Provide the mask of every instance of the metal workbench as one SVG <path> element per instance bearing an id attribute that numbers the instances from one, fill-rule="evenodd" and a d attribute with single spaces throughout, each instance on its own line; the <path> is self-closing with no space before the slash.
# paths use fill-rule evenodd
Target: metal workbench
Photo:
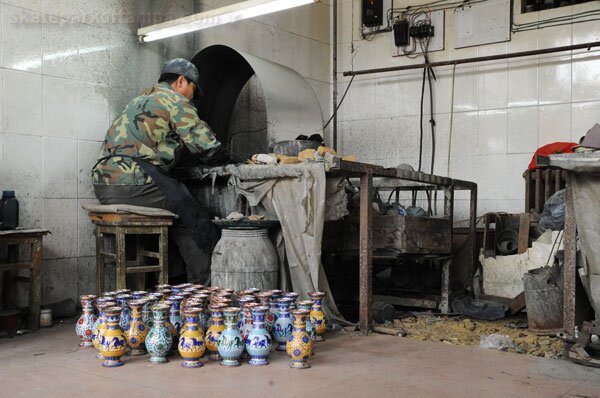
<path id="1" fill-rule="evenodd" d="M 477 184 L 472 182 L 454 179 L 418 172 L 393 169 L 387 169 L 381 166 L 365 163 L 345 161 L 334 157 L 334 163 L 329 172 L 334 174 L 338 173 L 347 177 L 355 177 L 360 178 L 360 233 L 359 256 L 360 280 L 359 287 L 359 322 L 360 330 L 363 335 L 370 334 L 372 329 L 372 306 L 373 302 L 372 285 L 372 260 L 373 252 L 372 248 L 373 196 L 373 177 L 388 177 L 410 182 L 421 183 L 419 187 L 406 187 L 411 190 L 444 190 L 445 200 L 445 214 L 449 214 L 453 219 L 454 192 L 458 190 L 470 190 L 469 228 L 470 232 L 469 245 L 471 253 L 471 270 L 476 260 L 476 239 L 475 235 L 477 211 Z"/>

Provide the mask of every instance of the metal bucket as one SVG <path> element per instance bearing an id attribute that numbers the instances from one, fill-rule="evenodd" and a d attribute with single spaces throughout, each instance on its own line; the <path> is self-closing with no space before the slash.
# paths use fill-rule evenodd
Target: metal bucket
<path id="1" fill-rule="evenodd" d="M 562 281 L 560 281 L 560 273 L 555 267 L 545 267 L 531 271 L 523 276 L 523 280 L 529 330 L 537 334 L 548 335 L 552 335 L 563 330 L 563 304 Z"/>
<path id="2" fill-rule="evenodd" d="M 278 288 L 278 275 L 279 267 L 277 253 L 268 235 L 268 229 L 248 230 L 237 230 L 223 229 L 221 238 L 213 251 L 211 271 L 211 285 L 223 288 L 238 290 L 244 290 L 250 288 L 257 288 L 264 291 Z"/>

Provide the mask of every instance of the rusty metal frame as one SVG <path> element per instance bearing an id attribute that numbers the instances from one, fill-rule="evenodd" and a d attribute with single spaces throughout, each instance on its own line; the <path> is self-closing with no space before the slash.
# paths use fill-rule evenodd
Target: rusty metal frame
<path id="1" fill-rule="evenodd" d="M 566 212 L 565 216 L 564 249 L 563 286 L 563 326 L 565 333 L 569 336 L 575 336 L 575 312 L 576 304 L 575 300 L 576 294 L 576 255 L 577 251 L 576 230 L 576 223 L 571 180 L 569 173 L 566 173 Z"/>
<path id="2" fill-rule="evenodd" d="M 360 247 L 359 272 L 360 276 L 359 307 L 359 322 L 361 334 L 366 335 L 370 334 L 372 330 L 372 304 L 373 300 L 372 287 L 372 237 L 373 209 L 371 204 L 373 199 L 373 177 L 386 177 L 418 183 L 428 184 L 435 187 L 443 187 L 445 192 L 446 210 L 453 219 L 454 190 L 470 190 L 470 209 L 469 226 L 470 232 L 471 268 L 472 272 L 477 257 L 476 246 L 477 188 L 477 184 L 472 182 L 454 179 L 418 172 L 394 169 L 387 169 L 381 166 L 364 163 L 344 161 L 335 157 L 331 171 L 350 177 L 360 177 Z"/>

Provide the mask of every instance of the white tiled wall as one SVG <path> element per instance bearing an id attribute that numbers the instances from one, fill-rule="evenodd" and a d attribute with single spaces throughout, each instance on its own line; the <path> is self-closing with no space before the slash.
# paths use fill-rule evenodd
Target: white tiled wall
<path id="1" fill-rule="evenodd" d="M 453 132 L 450 159 L 450 177 L 476 181 L 479 185 L 479 214 L 489 211 L 521 212 L 524 208 L 524 184 L 522 176 L 536 148 L 554 141 L 577 141 L 595 123 L 600 121 L 600 49 L 590 50 L 457 66 L 455 82 Z M 419 106 L 421 83 L 421 70 L 357 76 L 340 111 L 339 137 L 341 152 L 357 155 L 360 160 L 390 166 L 408 162 L 416 167 L 418 162 Z M 422 59 L 414 60 L 390 57 L 392 37 L 390 33 L 379 35 L 369 42 L 360 38 L 360 0 L 340 0 L 338 28 L 338 92 L 343 93 L 350 78 L 341 76 L 343 71 L 422 63 Z M 446 12 L 445 51 L 431 53 L 433 61 L 447 60 L 531 50 L 600 40 L 600 24 L 595 21 L 512 34 L 511 42 L 454 50 L 453 15 L 451 10 Z M 436 173 L 447 175 L 449 118 L 452 74 L 450 68 L 436 68 L 438 79 L 434 86 L 437 139 Z M 516 16 L 517 23 L 600 8 L 597 1 L 574 6 Z M 431 145 L 429 138 L 425 142 L 425 164 L 429 164 Z M 466 214 L 466 203 L 457 209 L 459 219 Z M 431 133 L 426 122 L 425 138 Z"/>
<path id="2" fill-rule="evenodd" d="M 0 189 L 14 189 L 20 202 L 20 220 L 23 227 L 45 227 L 53 232 L 44 241 L 44 303 L 54 302 L 95 290 L 94 245 L 91 226 L 81 204 L 95 200 L 91 184 L 90 171 L 112 116 L 145 85 L 156 79 L 161 63 L 168 54 L 161 45 L 148 46 L 142 51 L 135 35 L 140 14 L 145 12 L 146 1 L 134 0 L 13 0 L 0 2 L 1 39 L 0 54 Z M 188 14 L 193 8 L 193 1 L 180 1 Z"/>
<path id="3" fill-rule="evenodd" d="M 44 302 L 49 303 L 95 291 L 95 245 L 90 224 L 81 205 L 95 201 L 89 169 L 94 165 L 100 144 L 111 121 L 138 92 L 156 81 L 160 67 L 165 60 L 176 57 L 191 57 L 210 44 L 225 44 L 294 68 L 307 78 L 319 97 L 325 118 L 331 114 L 332 83 L 330 1 L 228 26 L 148 44 L 140 45 L 135 34 L 139 24 L 146 25 L 191 14 L 238 0 L 199 1 L 191 0 L 0 0 L 0 189 L 15 189 L 20 203 L 21 226 L 42 226 L 53 231 L 44 244 Z"/>

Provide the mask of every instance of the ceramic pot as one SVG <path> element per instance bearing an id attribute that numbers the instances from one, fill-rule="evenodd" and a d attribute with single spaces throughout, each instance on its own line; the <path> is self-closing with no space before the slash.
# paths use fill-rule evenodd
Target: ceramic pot
<path id="1" fill-rule="evenodd" d="M 76 324 L 76 333 L 80 341 L 79 346 L 82 347 L 93 347 L 92 338 L 94 330 L 93 327 L 97 320 L 97 318 L 94 313 L 93 303 L 96 297 L 93 295 L 82 295 L 80 299 L 82 307 L 82 314 L 79 318 Z"/>
<path id="2" fill-rule="evenodd" d="M 153 305 L 152 310 L 153 316 L 152 327 L 149 331 L 145 342 L 146 348 L 151 357 L 148 361 L 154 364 L 160 364 L 168 362 L 166 356 L 171 350 L 173 339 L 171 332 L 167 326 L 167 322 L 170 305 L 161 303 Z"/>
<path id="3" fill-rule="evenodd" d="M 145 303 L 142 309 L 142 319 L 146 325 L 147 330 L 151 330 L 153 320 L 152 311 L 153 306 L 158 303 L 158 299 L 152 294 L 151 294 L 143 298 Z"/>
<path id="4" fill-rule="evenodd" d="M 221 335 L 225 328 L 223 316 L 223 311 L 227 306 L 223 304 L 213 304 L 208 307 L 211 312 L 211 321 L 210 326 L 207 331 L 205 340 L 207 349 L 209 353 L 208 359 L 213 361 L 217 361 L 221 360 L 220 356 L 218 352 L 218 341 Z"/>
<path id="5" fill-rule="evenodd" d="M 248 303 L 244 305 L 243 309 L 245 322 L 240 331 L 244 343 L 245 345 L 253 326 L 252 309 L 260 305 L 257 303 Z M 242 358 L 248 358 L 250 357 L 246 349 L 242 354 Z"/>
<path id="6" fill-rule="evenodd" d="M 255 302 L 253 297 L 251 297 L 245 296 L 238 299 L 238 304 L 241 309 L 237 324 L 239 330 L 240 329 L 241 330 L 245 324 L 245 311 L 243 310 L 246 304 Z"/>
<path id="7" fill-rule="evenodd" d="M 265 328 L 265 317 L 269 308 L 263 306 L 257 306 L 252 308 L 253 327 L 248 336 L 245 342 L 247 351 L 251 358 L 249 362 L 250 365 L 260 366 L 269 364 L 268 359 L 272 346 L 272 339 L 270 334 Z"/>
<path id="8" fill-rule="evenodd" d="M 288 298 L 280 298 L 277 302 L 279 310 L 279 314 L 273 328 L 273 337 L 277 342 L 276 350 L 281 351 L 286 351 L 286 343 L 290 336 L 293 330 L 293 322 L 290 315 L 289 308 L 292 300 Z"/>
<path id="9" fill-rule="evenodd" d="M 316 337 L 316 333 L 314 328 L 310 320 L 310 310 L 311 312 L 313 302 L 309 300 L 305 300 L 307 301 L 301 301 L 297 303 L 297 307 L 301 310 L 305 310 L 309 312 L 309 316 L 306 320 L 306 330 L 310 337 L 313 342 L 315 341 Z M 314 343 L 311 347 L 310 356 L 314 355 Z"/>
<path id="10" fill-rule="evenodd" d="M 185 323 L 185 307 L 187 302 L 193 294 L 192 292 L 186 291 L 188 289 L 183 289 L 185 290 L 181 292 L 177 295 L 182 297 L 183 298 L 181 302 L 180 303 L 180 316 L 184 323 Z"/>
<path id="11" fill-rule="evenodd" d="M 201 308 L 187 306 L 185 310 L 185 321 L 179 341 L 178 348 L 180 354 L 184 361 L 181 366 L 188 368 L 197 368 L 204 365 L 199 361 L 206 349 L 203 332 L 199 325 L 199 315 L 202 310 Z"/>
<path id="12" fill-rule="evenodd" d="M 172 288 L 171 287 L 171 285 L 167 284 L 158 284 L 160 285 L 156 285 L 155 288 L 157 292 L 163 290 Z"/>
<path id="13" fill-rule="evenodd" d="M 106 329 L 107 326 L 105 314 L 105 310 L 111 307 L 116 306 L 116 302 L 112 301 L 108 301 L 112 299 L 105 298 L 98 306 L 99 317 L 98 315 L 97 325 L 96 329 L 94 333 L 92 342 L 94 346 L 98 351 L 96 358 L 99 359 L 104 359 L 100 352 L 100 344 L 102 337 L 103 333 Z"/>
<path id="14" fill-rule="evenodd" d="M 293 320 L 293 330 L 291 335 L 288 339 L 286 346 L 286 351 L 291 360 L 290 364 L 290 368 L 303 369 L 311 367 L 306 361 L 311 354 L 313 342 L 306 330 L 306 323 L 310 313 L 308 310 L 296 310 L 292 312 Z"/>
<path id="15" fill-rule="evenodd" d="M 129 329 L 129 324 L 131 320 L 130 310 L 128 304 L 130 300 L 131 302 L 132 296 L 129 294 L 119 294 L 116 298 L 118 304 L 123 310 L 120 317 L 120 326 L 124 331 Z"/>
<path id="16" fill-rule="evenodd" d="M 183 324 L 183 320 L 180 314 L 181 312 L 181 302 L 183 301 L 184 297 L 176 295 L 170 296 L 168 301 L 171 303 L 170 315 L 169 319 L 171 323 L 174 327 L 176 331 L 175 337 L 180 335 Z"/>
<path id="17" fill-rule="evenodd" d="M 299 294 L 294 292 L 287 292 L 282 295 L 284 298 L 288 298 L 292 300 L 290 304 L 290 312 L 296 309 L 297 309 L 297 307 L 296 303 L 299 296 Z"/>
<path id="18" fill-rule="evenodd" d="M 322 303 L 326 295 L 325 293 L 321 292 L 313 292 L 308 294 L 313 302 L 312 308 L 310 314 L 310 320 L 315 330 L 316 335 L 315 340 L 317 342 L 324 341 L 324 335 L 327 329 L 326 322 L 325 314 L 322 308 Z"/>
<path id="19" fill-rule="evenodd" d="M 142 318 L 142 309 L 147 302 L 144 300 L 131 300 L 129 304 L 131 311 L 131 319 L 129 324 L 129 328 L 125 331 L 125 334 L 128 346 L 130 349 L 129 355 L 134 356 L 138 356 L 145 355 L 145 341 L 148 333 L 148 329 Z"/>
<path id="20" fill-rule="evenodd" d="M 126 341 L 124 333 L 120 326 L 120 316 L 123 309 L 120 307 L 110 307 L 105 309 L 106 324 L 106 328 L 101 335 L 100 342 L 99 341 L 100 352 L 104 360 L 101 366 L 108 367 L 118 367 L 124 364 L 121 360 L 121 357 L 126 353 Z"/>
<path id="21" fill-rule="evenodd" d="M 222 358 L 221 365 L 234 367 L 237 366 L 241 366 L 239 360 L 244 350 L 245 345 L 237 323 L 241 309 L 236 307 L 229 307 L 224 310 L 225 324 L 225 328 L 220 337 L 217 345 L 219 354 Z"/>
<path id="22" fill-rule="evenodd" d="M 132 299 L 133 300 L 139 300 L 145 297 L 148 293 L 145 291 L 135 291 L 131 293 Z"/>
<path id="23" fill-rule="evenodd" d="M 276 320 L 276 303 L 272 302 L 271 292 L 263 292 L 256 295 L 260 302 L 261 306 L 267 307 L 267 312 L 265 315 L 265 327 L 267 331 L 271 334 L 273 329 L 273 326 Z"/>
<path id="24" fill-rule="evenodd" d="M 199 315 L 199 324 L 205 334 L 210 326 L 210 322 L 211 316 L 210 311 L 208 308 L 208 304 L 209 296 L 205 294 L 197 294 L 192 297 L 202 303 L 198 306 L 203 310 Z"/>

